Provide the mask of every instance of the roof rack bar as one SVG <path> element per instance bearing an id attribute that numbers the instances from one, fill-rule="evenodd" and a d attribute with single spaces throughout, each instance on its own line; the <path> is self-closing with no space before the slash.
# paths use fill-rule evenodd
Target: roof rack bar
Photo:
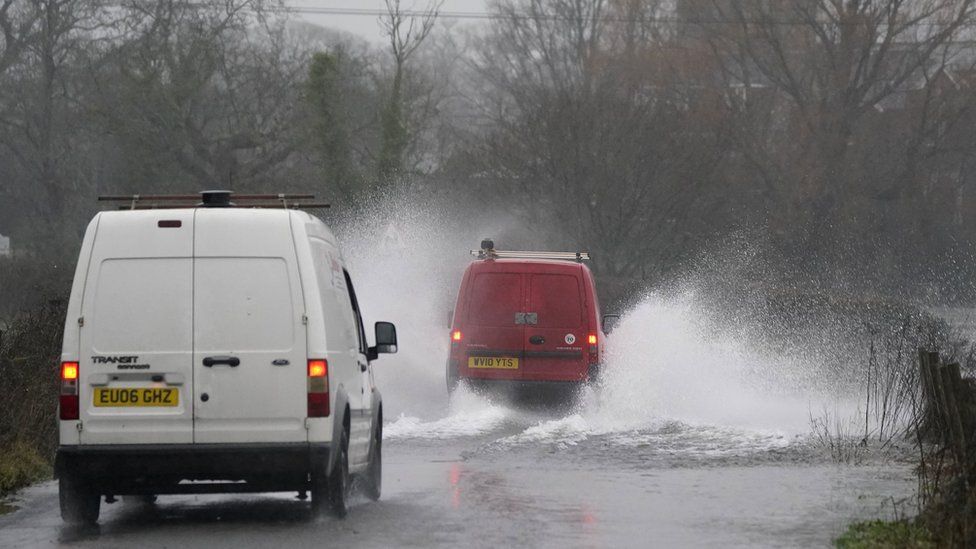
<path id="1" fill-rule="evenodd" d="M 129 202 L 134 200 L 137 201 L 198 201 L 202 198 L 199 194 L 191 195 L 146 195 L 136 194 L 134 195 L 106 195 L 98 196 L 97 201 L 122 201 Z M 232 200 L 291 200 L 312 199 L 316 196 L 312 194 L 283 194 L 231 194 Z"/>
<path id="2" fill-rule="evenodd" d="M 481 250 L 470 250 L 471 254 L 482 260 L 489 260 L 503 258 L 544 259 L 569 260 L 579 262 L 590 259 L 589 253 L 580 251 L 572 252 L 532 251 L 495 250 L 493 239 L 487 238 L 481 241 Z"/>
<path id="3" fill-rule="evenodd" d="M 315 202 L 307 203 L 292 203 L 284 204 L 280 202 L 267 202 L 263 203 L 254 203 L 238 204 L 235 209 L 246 209 L 250 208 L 257 209 L 322 209 L 331 207 L 330 203 L 319 203 Z M 175 209 L 194 208 L 198 207 L 198 203 L 194 202 L 193 203 L 163 204 L 150 204 L 152 203 L 129 205 L 122 205 L 118 206 L 118 210 L 141 210 L 164 209 Z"/>
<path id="4" fill-rule="evenodd" d="M 177 201 L 200 200 L 200 195 L 147 195 L 136 194 L 132 195 L 101 195 L 97 197 L 97 201 L 123 201 L 127 202 L 135 200 L 136 201 Z"/>
<path id="5" fill-rule="evenodd" d="M 143 195 L 139 194 L 129 195 L 104 195 L 96 197 L 99 202 L 122 202 L 127 204 L 118 206 L 119 210 L 133 210 L 211 207 L 314 209 L 329 208 L 330 204 L 319 202 L 300 202 L 304 200 L 314 199 L 315 195 L 306 193 L 248 194 L 235 195 L 231 190 L 209 190 L 193 195 Z"/>
<path id="6" fill-rule="evenodd" d="M 575 261 L 580 262 L 591 259 L 588 252 L 558 252 L 536 251 L 519 251 L 486 249 L 480 250 L 470 250 L 471 255 L 478 257 L 480 259 L 547 259 Z"/>

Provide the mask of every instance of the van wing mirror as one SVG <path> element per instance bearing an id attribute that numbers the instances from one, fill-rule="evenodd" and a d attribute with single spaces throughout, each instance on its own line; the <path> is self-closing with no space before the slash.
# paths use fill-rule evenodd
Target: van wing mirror
<path id="1" fill-rule="evenodd" d="M 397 352 L 397 337 L 395 325 L 390 322 L 375 322 L 375 337 L 376 345 L 368 350 L 371 359 L 375 359 L 380 354 L 391 354 Z"/>
<path id="2" fill-rule="evenodd" d="M 602 323 L 604 333 L 610 334 L 616 327 L 619 323 L 620 319 L 620 314 L 607 314 L 603 316 Z"/>

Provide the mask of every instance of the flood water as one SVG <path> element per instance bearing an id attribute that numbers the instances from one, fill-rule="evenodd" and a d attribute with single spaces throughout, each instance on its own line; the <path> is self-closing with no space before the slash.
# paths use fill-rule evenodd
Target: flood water
<path id="1" fill-rule="evenodd" d="M 307 504 L 288 494 L 223 496 L 161 496 L 155 505 L 121 502 L 104 506 L 98 528 L 65 528 L 58 515 L 56 483 L 39 484 L 20 495 L 18 511 L 0 518 L 0 547 L 53 546 L 104 547 L 265 547 L 269 546 L 442 547 L 825 547 L 855 518 L 889 517 L 905 507 L 914 485 L 908 466 L 876 461 L 854 466 L 834 463 L 800 441 L 774 435 L 692 426 L 671 422 L 627 433 L 582 435 L 580 417 L 546 421 L 495 407 L 474 416 L 463 413 L 427 424 L 403 418 L 391 421 L 384 456 L 384 496 L 378 504 L 357 499 L 345 520 L 312 517 Z"/>

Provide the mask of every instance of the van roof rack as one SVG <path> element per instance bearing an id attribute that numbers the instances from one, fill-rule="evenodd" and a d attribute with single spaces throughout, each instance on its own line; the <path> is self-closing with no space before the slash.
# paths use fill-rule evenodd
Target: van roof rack
<path id="1" fill-rule="evenodd" d="M 331 204 L 319 202 L 307 202 L 314 198 L 314 194 L 235 194 L 231 191 L 223 190 L 207 190 L 198 194 L 176 195 L 108 195 L 98 196 L 97 200 L 103 202 L 124 202 L 128 204 L 118 205 L 118 210 L 132 210 L 210 207 L 215 208 L 269 208 L 302 209 L 329 208 Z"/>
<path id="2" fill-rule="evenodd" d="M 493 240 L 486 239 L 481 242 L 481 249 L 477 250 L 471 250 L 470 253 L 480 259 L 484 260 L 508 258 L 511 259 L 547 259 L 564 260 L 580 262 L 591 259 L 589 253 L 580 251 L 574 252 L 525 251 L 517 251 L 495 250 Z"/>

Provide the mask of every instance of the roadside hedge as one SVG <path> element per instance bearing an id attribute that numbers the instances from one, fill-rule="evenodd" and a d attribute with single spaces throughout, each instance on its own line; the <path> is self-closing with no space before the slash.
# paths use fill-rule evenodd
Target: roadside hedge
<path id="1" fill-rule="evenodd" d="M 56 413 L 59 389 L 58 370 L 65 311 L 63 299 L 53 299 L 20 313 L 4 325 L 0 325 L 0 398 L 4 402 L 0 416 L 0 497 L 50 474 L 57 441 Z"/>

